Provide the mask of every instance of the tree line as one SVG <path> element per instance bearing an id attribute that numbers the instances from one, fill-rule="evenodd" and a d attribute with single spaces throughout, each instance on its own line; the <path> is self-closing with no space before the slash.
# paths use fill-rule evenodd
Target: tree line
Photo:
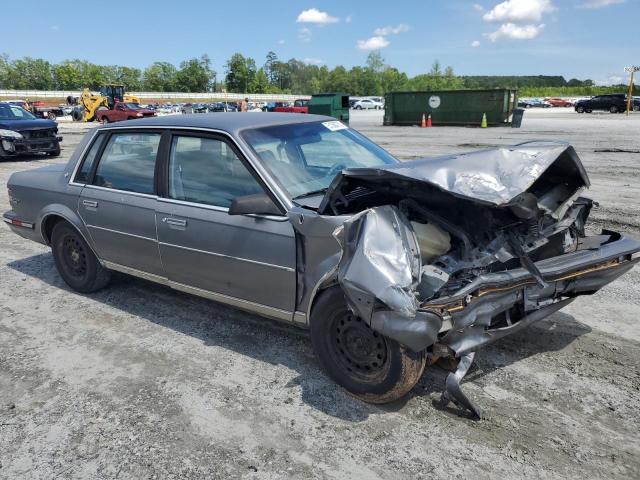
<path id="1" fill-rule="evenodd" d="M 0 55 L 0 89 L 77 90 L 86 87 L 96 91 L 101 85 L 111 83 L 124 84 L 128 91 L 191 92 L 275 93 L 310 94 L 325 92 L 345 92 L 355 96 L 380 96 L 392 91 L 406 91 L 493 88 L 518 88 L 521 96 L 535 96 L 584 95 L 620 91 L 625 86 L 596 87 L 592 80 L 565 79 L 561 76 L 456 76 L 451 66 L 443 67 L 437 59 L 427 72 L 412 77 L 387 64 L 379 52 L 370 52 L 364 65 L 347 68 L 340 66 L 330 69 L 324 65 L 316 65 L 296 59 L 282 60 L 272 51 L 267 54 L 263 64 L 259 66 L 255 59 L 236 53 L 226 62 L 224 75 L 220 75 L 212 68 L 210 59 L 207 55 L 182 61 L 178 67 L 168 62 L 156 62 L 143 69 L 117 65 L 98 65 L 82 59 L 65 60 L 59 63 L 51 63 L 44 59 L 27 57 L 11 59 L 6 55 Z"/>

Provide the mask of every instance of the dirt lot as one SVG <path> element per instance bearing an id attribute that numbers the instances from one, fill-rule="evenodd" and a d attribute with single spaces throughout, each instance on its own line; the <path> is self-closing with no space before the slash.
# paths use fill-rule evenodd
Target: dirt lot
<path id="1" fill-rule="evenodd" d="M 366 478 L 640 478 L 640 332 L 640 270 L 636 269 L 593 297 L 585 297 L 537 325 L 479 353 L 476 367 L 463 387 L 489 414 L 489 419 L 474 421 L 435 407 L 447 372 L 430 367 L 407 400 L 384 408 L 364 404 L 347 396 L 323 376 L 304 332 L 120 274 L 108 289 L 88 296 L 72 293 L 57 275 L 49 250 L 13 235 L 8 228 L 0 227 L 0 478 Z M 564 109 L 527 112 L 522 129 L 382 127 L 380 112 L 355 112 L 351 124 L 403 159 L 545 138 L 568 140 L 574 144 L 586 166 L 593 184 L 590 195 L 602 205 L 593 212 L 593 228 L 607 226 L 640 236 L 640 115 L 579 115 Z M 61 159 L 30 159 L 0 164 L 0 208 L 9 209 L 5 185 L 12 172 L 67 160 L 86 126 L 61 124 L 65 147 Z"/>

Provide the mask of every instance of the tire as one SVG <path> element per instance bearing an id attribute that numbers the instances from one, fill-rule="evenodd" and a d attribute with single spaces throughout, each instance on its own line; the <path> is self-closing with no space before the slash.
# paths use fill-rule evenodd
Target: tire
<path id="1" fill-rule="evenodd" d="M 56 157 L 60 156 L 61 152 L 60 148 L 57 148 L 59 149 L 49 152 L 48 151 L 48 155 L 52 157 Z"/>
<path id="2" fill-rule="evenodd" d="M 582 113 L 586 112 L 585 111 L 584 107 L 580 106 L 579 106 L 575 108 L 576 112 L 581 114 Z"/>
<path id="3" fill-rule="evenodd" d="M 590 114 L 590 112 L 591 114 L 593 110 L 591 109 L 585 109 L 585 112 Z"/>
<path id="4" fill-rule="evenodd" d="M 612 106 L 609 108 L 609 112 L 613 114 L 618 113 L 619 110 L 618 109 L 616 106 Z"/>
<path id="5" fill-rule="evenodd" d="M 99 120 L 100 123 L 104 125 L 105 125 L 109 123 L 109 118 L 107 116 L 103 115 Z"/>
<path id="6" fill-rule="evenodd" d="M 361 106 L 355 106 L 354 109 L 358 110 L 362 110 L 364 108 Z"/>
<path id="7" fill-rule="evenodd" d="M 110 271 L 101 266 L 91 249 L 84 239 L 72 225 L 65 221 L 60 221 L 54 226 L 51 238 L 51 245 L 55 264 L 59 273 L 67 285 L 76 291 L 83 293 L 90 293 L 105 287 L 110 281 Z"/>
<path id="8" fill-rule="evenodd" d="M 55 121 L 57 118 L 56 114 L 53 112 L 48 112 L 47 116 L 49 120 Z"/>
<path id="9" fill-rule="evenodd" d="M 632 108 L 633 111 L 636 112 L 640 111 L 640 105 L 634 105 Z"/>
<path id="10" fill-rule="evenodd" d="M 320 294 L 313 307 L 310 322 L 311 338 L 314 350 L 323 368 L 331 379 L 343 388 L 351 395 L 365 402 L 377 404 L 389 403 L 406 395 L 418 382 L 424 371 L 426 363 L 426 351 L 416 353 L 394 341 L 377 333 L 348 309 L 341 287 L 331 287 Z"/>

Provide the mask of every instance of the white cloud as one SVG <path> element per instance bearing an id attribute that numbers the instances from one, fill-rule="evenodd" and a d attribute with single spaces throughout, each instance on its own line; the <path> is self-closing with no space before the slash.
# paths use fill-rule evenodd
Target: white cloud
<path id="1" fill-rule="evenodd" d="M 402 33 L 406 32 L 410 29 L 409 25 L 405 24 L 400 24 L 396 26 L 390 26 L 374 29 L 374 35 L 379 36 L 385 36 Z"/>
<path id="2" fill-rule="evenodd" d="M 321 11 L 315 8 L 312 8 L 307 10 L 302 11 L 298 16 L 296 21 L 299 23 L 309 23 L 323 25 L 339 22 L 339 18 L 331 16 L 326 12 Z"/>
<path id="3" fill-rule="evenodd" d="M 348 15 L 345 19 L 346 24 L 347 23 L 351 23 L 352 21 L 352 15 Z"/>
<path id="4" fill-rule="evenodd" d="M 626 80 L 621 76 L 613 74 L 603 80 L 595 80 L 595 84 L 599 86 L 607 86 L 618 85 L 628 83 L 629 80 L 627 78 Z"/>
<path id="5" fill-rule="evenodd" d="M 375 36 L 365 40 L 358 40 L 357 44 L 357 48 L 361 50 L 375 50 L 387 47 L 390 43 L 385 37 L 381 36 Z"/>
<path id="6" fill-rule="evenodd" d="M 480 12 L 484 11 L 484 7 L 481 5 L 476 3 L 472 5 L 472 6 L 475 11 Z"/>
<path id="7" fill-rule="evenodd" d="M 471 43 L 471 47 L 472 47 L 476 48 L 480 46 L 480 41 L 476 40 Z"/>
<path id="8" fill-rule="evenodd" d="M 544 24 L 534 25 L 517 25 L 513 23 L 506 23 L 501 25 L 499 29 L 486 35 L 492 42 L 495 42 L 501 38 L 520 40 L 525 40 L 532 39 L 538 36 L 545 26 Z"/>
<path id="9" fill-rule="evenodd" d="M 278 43 L 279 45 L 283 45 L 285 44 L 285 40 L 283 39 L 279 40 Z"/>
<path id="10" fill-rule="evenodd" d="M 301 41 L 305 42 L 309 42 L 311 40 L 312 34 L 311 30 L 306 27 L 304 27 L 299 29 L 298 33 L 298 37 Z"/>
<path id="11" fill-rule="evenodd" d="M 577 7 L 587 9 L 598 9 L 613 5 L 625 3 L 626 0 L 588 0 Z"/>
<path id="12" fill-rule="evenodd" d="M 314 58 L 304 58 L 303 61 L 306 65 L 320 65 L 324 63 L 324 61 L 320 59 Z"/>
<path id="13" fill-rule="evenodd" d="M 507 0 L 498 4 L 482 16 L 484 20 L 490 22 L 526 22 L 528 21 L 537 22 L 541 20 L 543 14 L 551 12 L 556 9 L 550 0 Z"/>

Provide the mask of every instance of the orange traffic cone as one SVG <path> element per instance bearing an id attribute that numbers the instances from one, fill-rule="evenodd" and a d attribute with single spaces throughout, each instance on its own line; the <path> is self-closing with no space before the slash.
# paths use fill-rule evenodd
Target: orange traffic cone
<path id="1" fill-rule="evenodd" d="M 432 127 L 432 123 L 431 114 L 429 114 L 428 117 L 426 126 L 427 128 Z"/>
<path id="2" fill-rule="evenodd" d="M 422 119 L 421 128 L 426 128 L 427 126 L 425 114 L 423 112 Z"/>

